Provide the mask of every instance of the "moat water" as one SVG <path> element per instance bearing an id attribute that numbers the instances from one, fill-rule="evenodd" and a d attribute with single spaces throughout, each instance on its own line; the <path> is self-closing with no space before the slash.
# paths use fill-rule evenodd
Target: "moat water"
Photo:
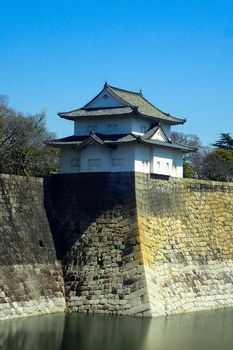
<path id="1" fill-rule="evenodd" d="M 0 349 L 7 350 L 102 350 L 194 350 L 233 350 L 233 309 L 222 309 L 220 310 L 199 312 L 175 316 L 163 317 L 153 319 L 109 316 L 85 315 L 75 314 L 63 315 L 63 314 L 40 316 L 3 321 L 0 321 Z"/>

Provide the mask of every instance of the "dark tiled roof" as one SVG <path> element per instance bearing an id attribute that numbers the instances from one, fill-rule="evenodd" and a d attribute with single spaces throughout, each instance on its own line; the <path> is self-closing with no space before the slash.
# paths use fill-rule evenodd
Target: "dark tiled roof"
<path id="1" fill-rule="evenodd" d="M 130 133 L 131 134 L 118 134 L 106 135 L 98 133 L 91 133 L 90 135 L 80 136 L 75 136 L 75 135 L 59 139 L 52 140 L 47 142 L 46 144 L 49 145 L 53 146 L 58 145 L 75 144 L 79 144 L 87 140 L 90 136 L 97 141 L 101 140 L 102 141 L 107 144 L 108 143 L 112 143 L 127 142 L 136 140 L 136 136 Z"/>
<path id="2" fill-rule="evenodd" d="M 59 116 L 66 119 L 74 119 L 74 117 L 85 117 L 102 116 L 106 116 L 123 115 L 133 113 L 133 108 L 129 107 L 119 107 L 115 108 L 89 109 L 78 109 L 68 112 L 58 113 Z"/>
<path id="3" fill-rule="evenodd" d="M 139 136 L 131 133 L 129 134 L 118 134 L 108 135 L 91 133 L 90 135 L 82 136 L 72 136 L 68 137 L 47 142 L 47 145 L 54 147 L 65 147 L 74 146 L 83 147 L 88 144 L 90 140 L 94 140 L 97 143 L 108 146 L 113 146 L 118 144 L 127 143 L 136 143 L 134 142 L 141 143 L 151 145 L 156 145 L 158 146 L 171 148 L 180 150 L 184 152 L 193 152 L 197 150 L 193 147 L 189 147 L 169 140 L 166 142 L 157 140 L 153 140 L 146 138 L 143 136 Z"/>
<path id="4" fill-rule="evenodd" d="M 173 149 L 177 149 L 184 152 L 194 152 L 198 149 L 192 148 L 194 147 L 189 147 L 182 144 L 176 143 L 171 141 L 167 142 L 162 141 L 158 140 L 144 139 L 142 135 L 140 138 L 142 142 L 142 143 L 155 145 L 163 147 L 167 147 Z"/>
<path id="5" fill-rule="evenodd" d="M 140 93 L 125 90 L 118 88 L 105 84 L 103 89 L 97 96 L 84 106 L 80 109 L 76 109 L 69 112 L 62 112 L 57 114 L 63 118 L 70 119 L 74 119 L 80 117 L 105 116 L 121 115 L 133 113 L 136 115 L 160 121 L 166 121 L 172 124 L 183 124 L 185 121 L 185 119 L 176 118 L 167 113 L 162 112 L 162 111 L 145 99 L 141 92 Z M 111 108 L 88 108 L 91 102 L 103 92 L 106 89 L 109 94 L 123 105 L 123 107 Z"/>
<path id="6" fill-rule="evenodd" d="M 137 107 L 139 113 L 143 115 L 158 118 L 162 120 L 165 120 L 177 123 L 183 123 L 186 121 L 183 119 L 176 118 L 167 113 L 162 112 L 162 111 L 155 106 L 146 99 L 144 97 L 141 92 L 138 93 L 121 89 L 107 85 L 107 89 L 108 91 L 112 91 L 114 94 L 118 96 L 129 105 Z"/>

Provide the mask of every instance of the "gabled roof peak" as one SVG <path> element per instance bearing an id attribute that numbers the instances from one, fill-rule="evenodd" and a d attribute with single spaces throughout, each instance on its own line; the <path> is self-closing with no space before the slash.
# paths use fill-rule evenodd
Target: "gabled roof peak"
<path id="1" fill-rule="evenodd" d="M 100 117 L 106 115 L 110 116 L 119 115 L 127 115 L 132 114 L 137 117 L 147 118 L 152 120 L 161 121 L 168 123 L 172 125 L 178 124 L 182 124 L 186 121 L 185 119 L 177 118 L 169 114 L 162 111 L 145 98 L 142 94 L 141 89 L 140 92 L 131 91 L 115 87 L 105 82 L 103 89 L 91 100 L 86 104 L 82 108 L 68 112 L 58 113 L 63 118 L 70 119 L 74 119 L 79 117 L 100 116 Z M 110 103 L 106 102 L 110 100 Z"/>
<path id="2" fill-rule="evenodd" d="M 109 85 L 106 81 L 104 87 L 105 88 L 109 88 L 113 90 L 114 93 L 114 89 L 116 91 L 123 92 L 136 95 L 141 95 L 142 97 L 142 92 L 140 88 L 139 92 L 128 90 L 116 87 Z"/>

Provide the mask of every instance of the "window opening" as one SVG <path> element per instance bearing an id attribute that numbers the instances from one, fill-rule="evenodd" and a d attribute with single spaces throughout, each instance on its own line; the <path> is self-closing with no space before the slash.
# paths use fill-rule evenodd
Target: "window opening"
<path id="1" fill-rule="evenodd" d="M 91 168 L 96 168 L 101 166 L 101 159 L 88 159 L 88 167 Z"/>

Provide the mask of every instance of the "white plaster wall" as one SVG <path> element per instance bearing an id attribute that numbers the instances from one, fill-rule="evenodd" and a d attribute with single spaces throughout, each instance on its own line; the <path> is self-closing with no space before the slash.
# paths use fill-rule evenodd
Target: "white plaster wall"
<path id="1" fill-rule="evenodd" d="M 132 121 L 132 131 L 133 133 L 143 135 L 151 126 L 151 121 L 143 118 L 133 118 Z M 145 128 L 145 132 L 143 132 L 141 131 L 141 127 L 143 127 Z"/>
<path id="2" fill-rule="evenodd" d="M 134 170 L 137 172 L 150 173 L 150 147 L 143 145 L 136 145 L 135 148 L 135 155 Z"/>
<path id="3" fill-rule="evenodd" d="M 153 161 L 152 172 L 156 174 L 172 176 L 177 177 L 182 177 L 183 175 L 183 157 L 182 152 L 173 151 L 168 149 L 168 150 L 157 147 L 155 147 L 152 152 L 153 156 Z"/>
<path id="4" fill-rule="evenodd" d="M 161 175 L 167 175 L 175 177 L 183 177 L 183 153 L 175 151 L 163 149 L 155 146 L 149 147 L 137 144 L 125 145 L 120 145 L 117 149 L 111 150 L 95 144 L 88 146 L 80 151 L 73 148 L 65 148 L 60 151 L 60 173 L 96 172 L 122 172 L 133 171 L 147 173 L 153 173 Z M 88 163 L 88 159 L 101 159 L 101 163 L 100 166 L 95 167 L 90 167 Z M 80 167 L 72 166 L 72 160 L 77 160 L 80 159 Z M 158 162 L 160 163 L 160 167 L 158 167 Z"/>
<path id="5" fill-rule="evenodd" d="M 110 151 L 110 171 L 113 172 L 123 172 L 134 171 L 135 150 L 135 145 L 121 145 L 117 147 L 117 149 Z M 112 160 L 115 159 L 123 159 L 123 164 L 114 166 Z"/>
<path id="6" fill-rule="evenodd" d="M 87 135 L 89 134 L 88 130 L 88 126 L 97 126 L 97 133 L 111 134 L 108 129 L 108 125 L 119 125 L 119 131 L 114 133 L 125 134 L 133 132 L 133 133 L 142 135 L 145 133 L 141 131 L 141 126 L 144 126 L 146 131 L 151 127 L 151 122 L 143 118 L 130 117 L 126 115 L 121 117 L 94 117 L 82 119 L 75 121 L 74 126 L 74 134 L 81 136 Z"/>
<path id="7" fill-rule="evenodd" d="M 82 136 L 90 134 L 87 130 L 88 126 L 91 126 L 96 125 L 97 127 L 97 133 L 107 134 L 111 134 L 108 130 L 108 125 L 119 125 L 119 131 L 114 133 L 125 134 L 132 132 L 132 118 L 130 117 L 125 116 L 125 117 L 121 116 L 123 117 L 107 117 L 109 118 L 103 117 L 91 118 L 75 121 L 74 134 L 77 135 Z"/>
<path id="8" fill-rule="evenodd" d="M 94 144 L 93 145 L 89 145 L 85 148 L 82 149 L 81 154 L 82 152 L 81 161 L 81 172 L 109 172 L 110 170 L 110 154 L 109 150 L 101 146 Z M 101 159 L 101 166 L 97 167 L 89 167 L 88 162 L 91 159 Z"/>
<path id="9" fill-rule="evenodd" d="M 106 90 L 102 90 L 104 91 L 91 102 L 86 105 L 86 108 L 100 108 L 115 107 L 119 107 L 123 106 L 123 104 L 117 100 L 112 97 Z M 107 98 L 105 96 L 106 94 Z"/>
<path id="10" fill-rule="evenodd" d="M 172 167 L 171 151 L 170 150 L 166 150 L 158 147 L 155 147 L 153 150 L 153 173 L 164 175 L 171 175 Z"/>
<path id="11" fill-rule="evenodd" d="M 70 148 L 64 148 L 60 150 L 60 173 L 76 173 L 80 172 L 80 167 L 72 167 L 71 164 L 72 159 L 80 159 L 80 163 L 81 161 L 81 154 L 78 150 Z"/>
<path id="12" fill-rule="evenodd" d="M 173 165 L 172 176 L 174 177 L 178 177 L 182 178 L 183 176 L 183 153 L 175 151 L 172 152 L 173 161 Z"/>

